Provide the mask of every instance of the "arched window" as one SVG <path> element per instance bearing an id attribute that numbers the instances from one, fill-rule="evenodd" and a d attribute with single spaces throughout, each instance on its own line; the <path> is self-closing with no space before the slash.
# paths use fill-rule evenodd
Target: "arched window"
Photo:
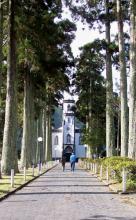
<path id="1" fill-rule="evenodd" d="M 71 142 L 71 135 L 69 133 L 67 136 L 67 143 L 70 144 Z"/>
<path id="2" fill-rule="evenodd" d="M 55 136 L 54 143 L 54 145 L 58 145 L 58 136 Z"/>
<path id="3" fill-rule="evenodd" d="M 71 121 L 70 117 L 68 117 L 68 123 L 72 122 Z"/>
<path id="4" fill-rule="evenodd" d="M 71 108 L 69 103 L 67 106 L 67 111 L 70 111 L 70 107 Z"/>

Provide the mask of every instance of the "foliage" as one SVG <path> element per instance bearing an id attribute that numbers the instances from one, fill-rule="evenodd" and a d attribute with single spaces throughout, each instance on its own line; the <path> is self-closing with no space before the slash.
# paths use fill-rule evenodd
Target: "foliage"
<path id="1" fill-rule="evenodd" d="M 134 161 L 131 159 L 124 157 L 125 158 L 121 157 L 110 157 L 112 158 L 107 158 L 103 160 L 102 164 L 106 167 L 107 166 L 112 170 L 114 170 L 116 177 L 116 178 L 120 183 L 122 180 L 122 173 L 124 167 L 127 172 L 127 188 L 133 190 L 131 189 L 136 189 L 136 161 Z"/>
<path id="2" fill-rule="evenodd" d="M 69 21 L 68 19 L 64 20 L 61 19 L 62 6 L 61 1 L 44 1 L 31 0 L 27 1 L 18 1 L 17 13 L 16 17 L 17 39 L 18 48 L 17 46 L 18 59 L 17 61 L 18 71 L 18 75 L 19 107 L 19 124 L 22 125 L 22 106 L 23 90 L 24 78 L 26 74 L 30 74 L 31 78 L 33 82 L 34 89 L 35 109 L 35 117 L 37 118 L 41 109 L 45 106 L 45 100 L 47 104 L 53 105 L 51 104 L 57 105 L 61 96 L 61 90 L 68 89 L 69 83 L 68 75 L 69 71 L 68 68 L 73 65 L 73 55 L 71 51 L 70 45 L 74 37 L 74 32 L 76 28 L 75 24 Z"/>
<path id="3" fill-rule="evenodd" d="M 96 150 L 97 152 L 99 146 L 105 144 L 105 132 L 104 128 L 105 120 L 105 108 L 106 104 L 105 87 L 105 82 L 103 77 L 101 74 L 103 70 L 104 66 L 104 57 L 102 53 L 103 47 L 103 41 L 96 39 L 94 42 L 86 44 L 84 47 L 80 48 L 81 52 L 80 56 L 77 60 L 76 68 L 77 68 L 75 77 L 76 91 L 79 97 L 79 99 L 77 102 L 77 111 L 76 113 L 79 118 L 86 123 L 89 122 L 89 127 L 84 129 L 83 132 L 84 133 L 83 138 L 83 143 L 87 144 L 91 147 L 91 151 L 96 153 Z M 91 114 L 91 118 L 89 118 L 90 113 Z"/>
<path id="4" fill-rule="evenodd" d="M 130 190 L 135 190 L 136 188 L 136 161 L 133 160 L 126 157 L 120 157 L 114 156 L 116 157 L 100 158 L 94 159 L 96 160 L 89 158 L 85 159 L 82 161 L 93 163 L 97 163 L 99 166 L 100 168 L 100 165 L 103 165 L 103 171 L 106 170 L 107 166 L 109 169 L 109 171 L 114 171 L 115 173 L 115 177 L 117 181 L 121 183 L 122 181 L 122 172 L 124 167 L 127 173 L 127 189 Z"/>
<path id="5" fill-rule="evenodd" d="M 132 179 L 128 179 L 127 184 L 127 189 L 129 190 L 133 190 L 131 191 L 136 190 L 136 181 Z"/>
<path id="6" fill-rule="evenodd" d="M 19 62 L 23 68 L 27 67 L 32 74 L 35 82 L 35 86 L 39 91 L 37 96 L 44 94 L 41 98 L 45 98 L 45 90 L 42 88 L 45 87 L 45 82 L 49 81 L 50 89 L 48 90 L 55 92 L 59 90 L 67 87 L 68 81 L 66 75 L 64 74 L 67 70 L 67 67 L 73 65 L 73 58 L 72 53 L 70 48 L 70 44 L 74 36 L 74 32 L 76 29 L 75 25 L 67 19 L 68 20 L 63 20 L 59 19 L 61 11 L 61 1 L 50 1 L 49 3 L 47 0 L 45 5 L 42 0 L 40 1 L 26 1 L 25 4 L 26 6 L 24 8 L 24 2 L 20 3 L 20 7 L 19 11 L 23 16 L 18 19 L 19 26 L 18 30 L 19 34 Z"/>

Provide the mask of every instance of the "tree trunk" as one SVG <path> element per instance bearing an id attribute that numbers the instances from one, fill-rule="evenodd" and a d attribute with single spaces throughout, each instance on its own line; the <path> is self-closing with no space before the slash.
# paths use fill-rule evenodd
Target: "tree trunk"
<path id="1" fill-rule="evenodd" d="M 3 55 L 2 51 L 3 39 L 3 9 L 2 0 L 0 0 L 0 108 L 1 106 L 1 92 L 2 78 L 2 63 Z M 1 171 L 1 163 L 0 166 L 0 180 L 2 178 Z M 0 116 L 1 118 L 1 114 L 0 112 Z M 1 161 L 1 157 L 0 159 Z"/>
<path id="2" fill-rule="evenodd" d="M 122 8 L 120 0 L 117 0 L 117 9 L 118 27 L 118 33 L 119 49 L 119 53 L 120 71 L 120 87 L 121 101 L 121 156 L 124 157 L 128 155 L 128 113 L 127 96 L 127 79 L 126 68 L 125 55 L 124 38 L 123 25 Z"/>
<path id="3" fill-rule="evenodd" d="M 42 164 L 44 160 L 43 149 L 43 125 L 42 127 L 43 123 L 42 125 L 43 119 L 42 120 L 43 117 L 42 110 L 40 110 L 39 117 L 37 120 L 37 162 L 40 163 L 42 162 Z M 40 137 L 42 138 L 42 141 L 38 141 L 39 136 Z"/>
<path id="4" fill-rule="evenodd" d="M 24 107 L 23 124 L 23 135 L 22 140 L 21 157 L 21 167 L 25 167 L 24 166 L 28 168 L 30 165 L 31 167 L 31 145 L 30 141 L 31 133 L 30 128 L 32 127 L 30 126 L 31 120 L 31 114 L 30 93 L 31 87 L 30 76 L 28 72 L 26 71 L 24 82 Z"/>
<path id="5" fill-rule="evenodd" d="M 117 151 L 116 155 L 119 156 L 120 156 L 120 152 L 121 146 L 120 148 L 121 143 L 120 139 L 122 139 L 120 137 L 121 133 L 120 135 L 121 131 L 120 133 L 121 127 L 121 121 L 120 117 L 121 119 L 120 113 L 120 109 L 118 112 L 117 121 L 118 119 L 117 124 L 117 149 L 116 153 Z"/>
<path id="6" fill-rule="evenodd" d="M 11 170 L 11 169 L 15 169 L 16 172 L 17 165 L 16 148 L 17 128 L 17 110 L 16 89 L 16 46 L 15 21 L 14 23 L 15 15 L 15 1 L 13 0 L 9 0 L 9 25 L 8 39 L 9 41 L 8 46 L 8 50 L 7 71 L 7 89 L 6 102 L 5 117 L 4 134 L 3 139 L 2 160 L 2 171 L 6 174 L 10 174 Z"/>
<path id="7" fill-rule="evenodd" d="M 89 103 L 89 132 L 91 135 L 92 129 L 92 80 L 90 76 L 90 83 L 89 92 L 90 96 Z"/>
<path id="8" fill-rule="evenodd" d="M 44 158 L 44 162 L 46 162 L 47 157 L 46 156 L 46 152 L 47 154 L 46 149 L 46 127 L 47 113 L 47 102 L 46 104 L 47 100 L 47 82 L 46 84 L 45 99 L 43 111 L 43 150 Z"/>
<path id="9" fill-rule="evenodd" d="M 0 95 L 1 97 L 1 92 L 2 78 L 2 65 L 3 55 L 2 51 L 3 41 L 3 6 L 2 2 L 4 1 L 0 0 Z M 0 101 L 0 107 L 1 105 L 1 99 Z"/>
<path id="10" fill-rule="evenodd" d="M 47 112 L 46 127 L 46 161 L 47 161 L 51 160 L 52 156 L 52 152 L 51 139 L 51 115 L 50 108 L 48 105 L 47 110 L 48 108 Z"/>
<path id="11" fill-rule="evenodd" d="M 34 117 L 33 126 L 33 136 L 32 145 L 33 147 L 32 160 L 33 165 L 37 166 L 38 161 L 37 160 L 37 121 Z"/>
<path id="12" fill-rule="evenodd" d="M 30 160 L 29 162 L 34 165 L 36 165 L 36 149 L 37 139 L 36 126 L 35 113 L 34 98 L 34 88 L 32 79 L 30 79 L 30 93 L 29 98 L 30 114 L 30 126 L 29 139 L 30 155 Z"/>
<path id="13" fill-rule="evenodd" d="M 89 117 L 88 118 L 89 122 L 88 126 L 89 125 L 88 131 L 90 136 L 92 135 L 92 79 L 90 76 L 90 83 L 89 92 L 90 96 L 89 103 Z M 92 158 L 92 146 L 89 146 L 89 158 Z"/>
<path id="14" fill-rule="evenodd" d="M 36 162 L 38 165 L 39 161 L 39 149 L 38 136 L 39 136 L 38 131 L 39 131 L 38 126 L 39 122 L 39 118 L 37 118 L 36 123 L 36 130 L 37 138 L 36 136 L 37 141 L 36 152 Z"/>
<path id="15" fill-rule="evenodd" d="M 47 139 L 49 139 L 48 150 L 48 160 L 50 160 L 51 162 L 52 158 L 52 127 L 51 123 L 52 125 L 51 116 L 51 105 L 49 108 L 49 121 L 48 126 L 49 126 L 48 130 L 48 134 L 49 138 Z"/>
<path id="16" fill-rule="evenodd" d="M 136 158 L 136 4 L 134 0 L 131 0 L 130 2 L 131 8 L 130 13 L 131 11 L 130 20 L 130 98 L 129 102 L 130 107 L 129 112 L 129 145 L 128 156 L 131 158 Z"/>
<path id="17" fill-rule="evenodd" d="M 42 158 L 44 157 L 43 152 L 43 125 L 42 127 L 43 123 L 42 124 L 43 120 L 43 110 L 41 109 L 39 117 L 39 121 L 38 132 L 38 137 L 42 137 L 42 141 L 40 142 L 39 143 L 39 160 L 42 164 L 44 159 Z"/>
<path id="18" fill-rule="evenodd" d="M 113 89 L 112 72 L 111 54 L 110 51 L 109 46 L 111 42 L 110 39 L 110 23 L 109 19 L 110 15 L 109 13 L 109 9 L 108 4 L 109 6 L 109 1 L 107 0 L 105 0 L 106 14 L 106 20 L 105 24 L 106 28 L 106 40 L 107 44 L 106 59 L 106 151 L 107 157 L 113 156 L 113 153 L 115 149 L 115 136 L 114 119 L 113 102 Z"/>
<path id="19" fill-rule="evenodd" d="M 46 160 L 46 107 L 45 105 L 43 112 L 43 151 L 44 159 L 44 163 Z"/>
<path id="20" fill-rule="evenodd" d="M 49 118 L 47 114 L 46 121 L 46 158 L 45 158 L 47 163 L 48 159 L 48 149 L 49 141 L 49 137 L 48 133 L 50 132 L 48 132 L 49 126 L 48 127 L 49 122 Z"/>
<path id="21" fill-rule="evenodd" d="M 88 134 L 89 126 L 89 118 L 87 114 L 86 115 L 86 131 Z M 86 154 L 87 158 L 90 158 L 91 152 L 90 146 L 89 145 L 85 145 L 87 146 L 87 156 Z"/>

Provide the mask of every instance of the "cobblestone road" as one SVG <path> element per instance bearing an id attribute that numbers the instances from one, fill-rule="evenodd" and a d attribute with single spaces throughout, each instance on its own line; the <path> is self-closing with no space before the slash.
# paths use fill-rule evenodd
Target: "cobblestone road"
<path id="1" fill-rule="evenodd" d="M 48 172 L 31 183 L 13 195 L 4 200 L 0 204 L 0 220 L 55 220 L 93 220 L 97 219 L 102 220 L 136 220 L 136 209 L 135 207 L 121 202 L 118 195 L 114 194 L 107 189 L 109 188 L 105 186 L 94 177 L 87 172 L 77 167 L 75 173 L 71 173 L 69 164 L 67 164 L 65 172 L 62 172 L 60 165 Z"/>

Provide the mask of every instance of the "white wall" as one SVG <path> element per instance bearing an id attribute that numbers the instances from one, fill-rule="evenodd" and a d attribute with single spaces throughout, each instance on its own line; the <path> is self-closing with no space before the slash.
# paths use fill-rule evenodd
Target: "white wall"
<path id="1" fill-rule="evenodd" d="M 62 154 L 62 153 L 63 145 L 62 147 L 63 141 L 63 137 L 62 132 L 52 132 L 52 157 L 55 158 L 61 158 Z M 80 133 L 76 133 L 75 136 L 75 141 L 76 157 L 81 158 L 85 158 L 86 156 L 86 146 L 84 145 L 80 145 L 79 142 Z M 58 145 L 55 145 L 54 142 L 56 136 L 58 136 Z"/>
<path id="2" fill-rule="evenodd" d="M 85 147 L 86 149 L 85 145 L 80 145 L 79 142 L 80 133 L 75 133 L 75 146 L 76 150 L 75 154 L 76 152 L 76 157 L 81 158 L 85 158 L 86 156 L 86 152 Z"/>
<path id="3" fill-rule="evenodd" d="M 63 144 L 62 136 L 62 132 L 52 132 L 52 158 L 61 158 L 62 154 L 62 148 L 63 150 L 62 142 Z M 55 137 L 58 136 L 58 145 L 55 145 L 54 140 L 55 142 Z"/>

